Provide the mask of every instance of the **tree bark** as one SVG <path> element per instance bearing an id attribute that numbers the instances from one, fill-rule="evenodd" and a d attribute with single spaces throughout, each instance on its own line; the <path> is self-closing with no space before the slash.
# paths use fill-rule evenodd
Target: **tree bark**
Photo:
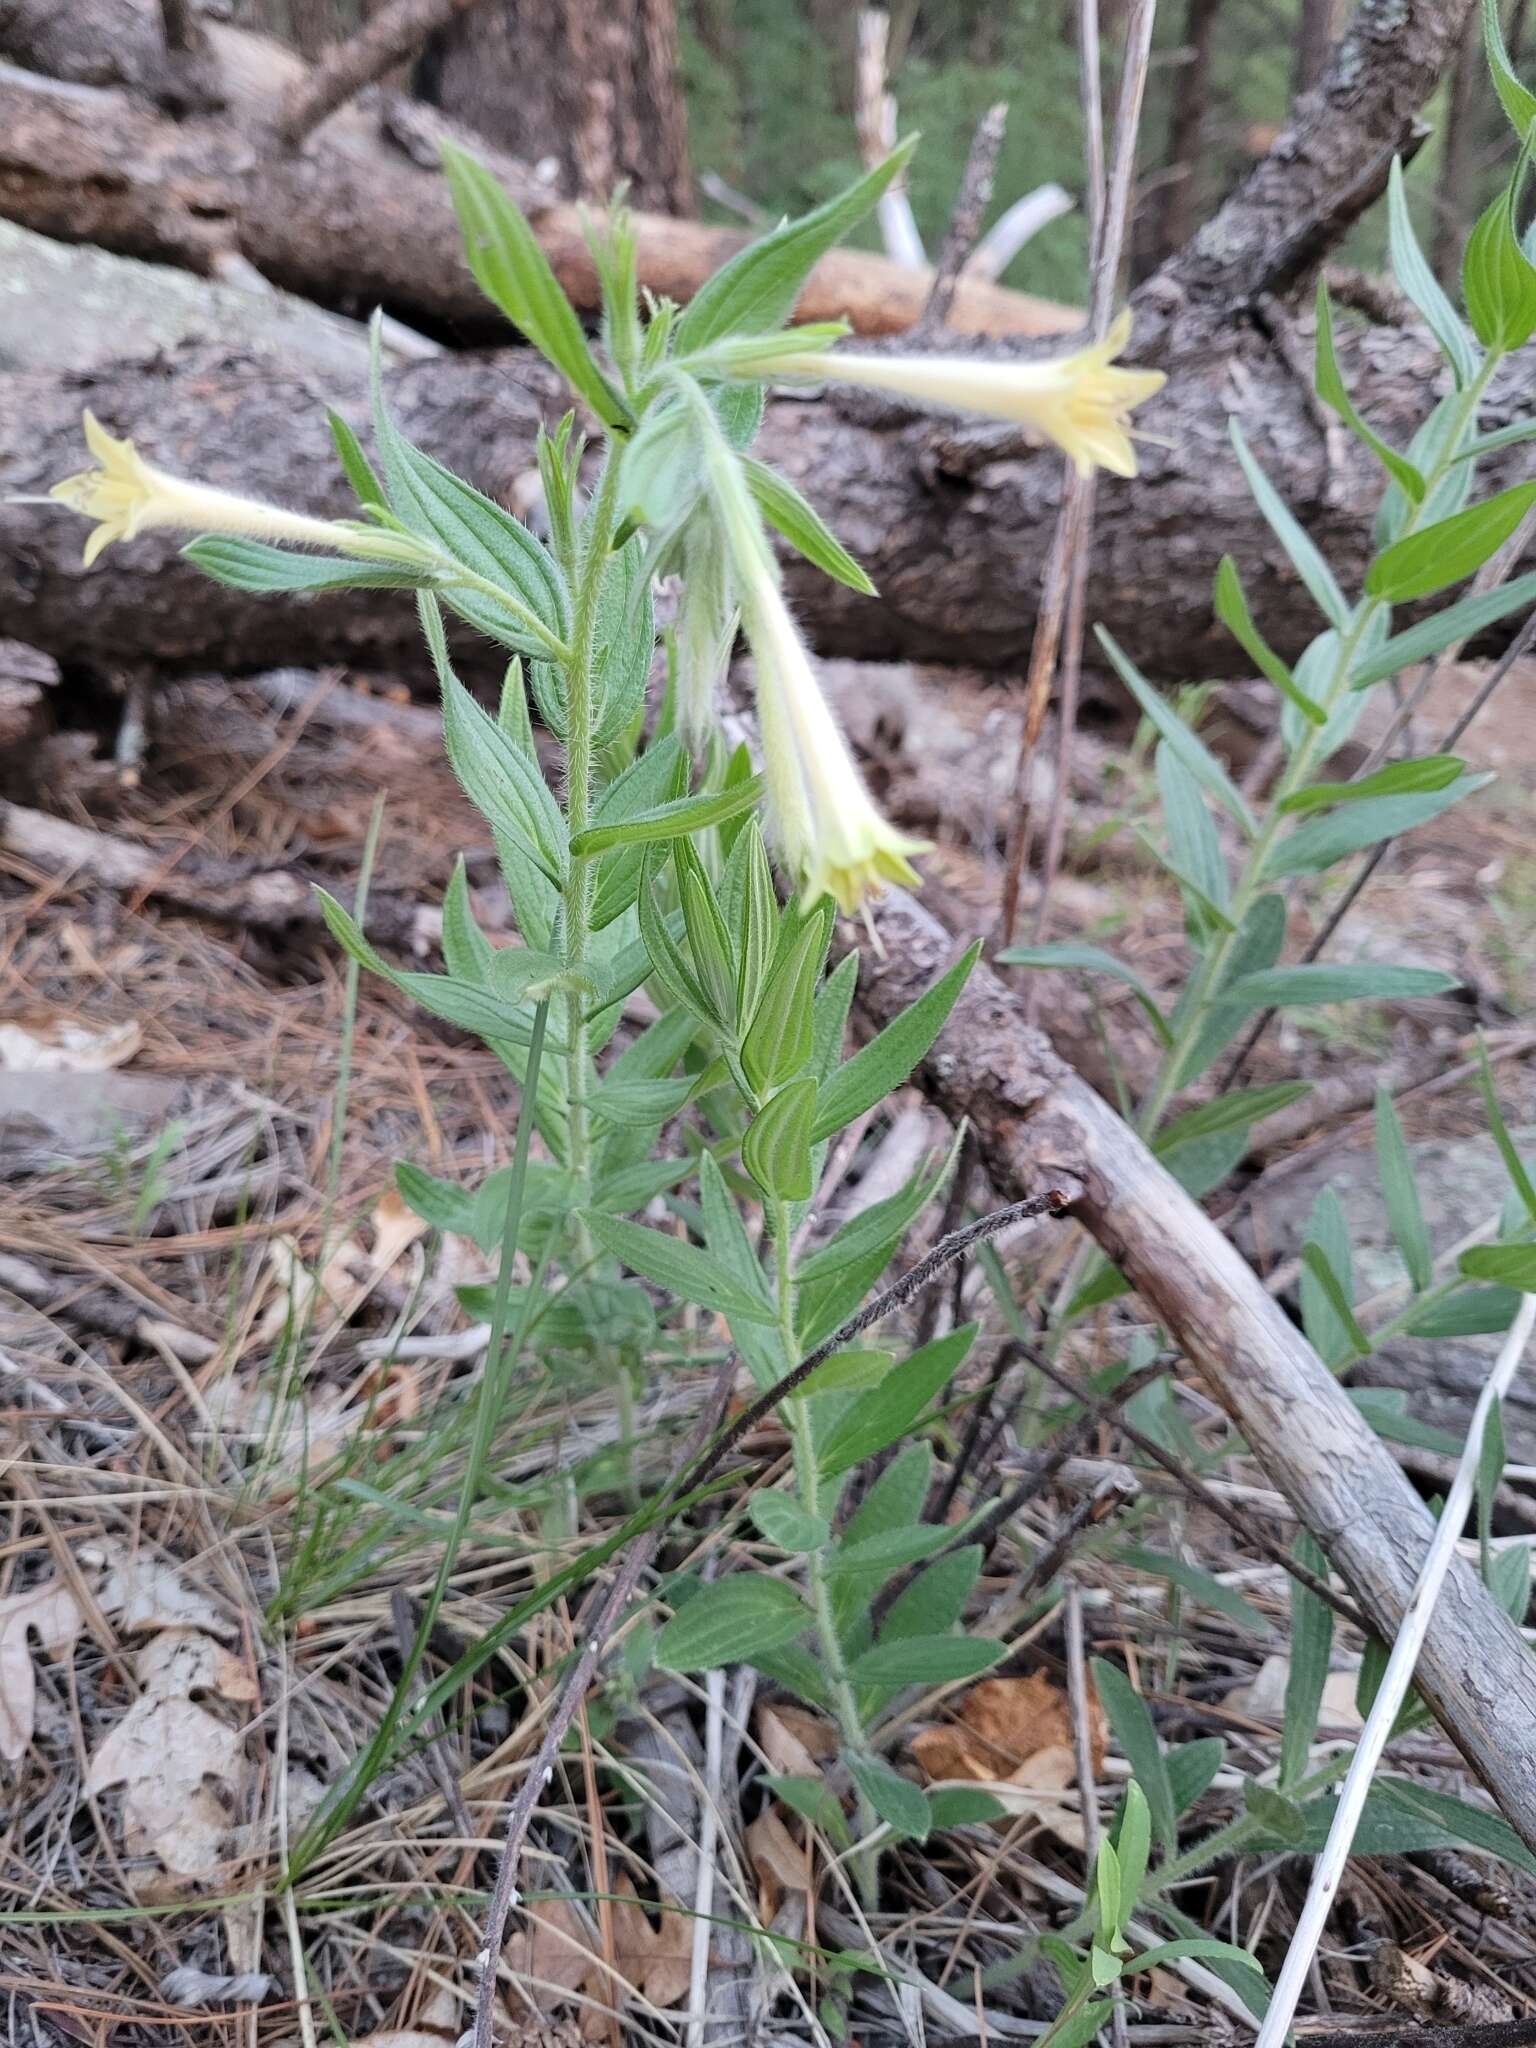
<path id="1" fill-rule="evenodd" d="M 435 34 L 416 69 L 416 90 L 505 153 L 533 163 L 554 159 L 565 196 L 603 203 L 622 182 L 635 206 L 672 215 L 692 212 L 685 111 L 681 92 L 675 0 L 483 0 L 472 14 Z"/>
<path id="2" fill-rule="evenodd" d="M 983 965 L 977 967 L 919 1077 L 926 1093 L 953 1119 L 968 1118 L 992 1184 L 1001 1200 L 1024 1199 L 1054 1187 L 1070 1191 L 1070 1211 L 1121 1269 L 1199 1372 L 1387 1643 L 1393 1640 L 1434 1527 L 1425 1505 L 1333 1376 L 1210 1219 L 1026 1020 L 1023 1002 Z M 1433 1616 L 1416 1683 L 1447 1732 L 1525 1841 L 1536 1848 L 1536 1666 L 1519 1631 L 1464 1560 L 1456 1562 Z M 956 940 L 912 899 L 893 891 L 874 914 L 881 950 L 862 944 L 857 1004 L 872 1027 L 885 1026 L 953 961 Z"/>
<path id="3" fill-rule="evenodd" d="M 1337 32 L 1340 0 L 1301 0 L 1294 60 L 1292 91 L 1297 95 L 1307 92 L 1318 82 L 1324 72 Z"/>
<path id="4" fill-rule="evenodd" d="M 881 596 L 863 599 L 795 561 L 788 566 L 796 609 L 822 651 L 1008 669 L 1025 656 L 1059 488 L 1059 459 L 1004 432 L 881 409 L 833 392 L 771 401 L 759 451 L 797 482 L 871 571 Z M 1363 572 L 1380 475 L 1352 442 L 1333 465 L 1303 390 L 1259 332 L 1239 326 L 1225 344 L 1166 356 L 1171 384 L 1143 416 L 1152 434 L 1136 484 L 1109 483 L 1100 491 L 1087 607 L 1150 672 L 1171 677 L 1247 674 L 1245 659 L 1211 616 L 1210 583 L 1221 552 L 1233 553 L 1267 636 L 1293 657 L 1322 623 L 1250 498 L 1227 439 L 1233 389 L 1239 389 L 1257 456 L 1349 587 Z M 338 515 L 351 509 L 325 431 L 326 403 L 368 433 L 361 350 L 327 327 L 311 347 L 245 338 L 223 287 L 218 320 L 189 322 L 187 342 L 162 324 L 149 329 L 136 362 L 74 357 L 75 375 L 19 367 L 0 380 L 0 474 L 9 490 L 38 491 L 81 466 L 80 407 L 87 405 L 168 468 L 304 510 Z M 63 513 L 0 503 L 0 630 L 73 663 L 143 658 L 179 667 L 251 668 L 334 659 L 419 673 L 414 613 L 408 601 L 372 593 L 301 604 L 216 590 L 178 559 L 175 541 L 152 535 L 109 551 L 86 579 L 79 568 L 81 524 Z M 507 503 L 524 500 L 538 418 L 555 418 L 568 400 L 559 379 L 532 356 L 509 350 L 492 356 L 446 355 L 393 368 L 386 380 L 401 426 L 415 441 Z M 1413 331 L 1340 331 L 1340 359 L 1363 410 L 1400 446 L 1444 385 L 1434 348 Z M 128 340 L 131 267 L 90 252 L 90 263 L 121 281 L 91 285 L 97 319 Z M 1520 361 L 1495 380 L 1484 415 L 1491 428 L 1528 413 L 1528 368 Z M 1527 459 L 1518 447 L 1488 460 L 1479 483 L 1488 492 L 1521 479 Z M 7 302 L 0 298 L 0 363 L 26 359 L 6 334 Z"/>

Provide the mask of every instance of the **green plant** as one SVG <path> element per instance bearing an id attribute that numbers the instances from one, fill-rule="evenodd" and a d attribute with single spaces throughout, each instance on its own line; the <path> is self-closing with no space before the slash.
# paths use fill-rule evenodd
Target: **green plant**
<path id="1" fill-rule="evenodd" d="M 867 590 L 862 570 L 791 484 L 750 455 L 769 378 L 839 375 L 1029 422 L 1086 468 L 1134 469 L 1128 415 L 1161 381 L 1110 361 L 1124 331 L 1048 365 L 837 356 L 838 330 L 786 326 L 806 272 L 902 170 L 903 150 L 842 195 L 735 256 L 686 308 L 639 300 L 631 228 L 618 208 L 592 242 L 605 296 L 600 346 L 589 341 L 520 214 L 479 164 L 450 148 L 446 164 L 473 270 L 488 294 L 575 390 L 601 432 L 594 464 L 569 414 L 537 446 L 548 540 L 408 442 L 393 419 L 375 358 L 372 461 L 344 421 L 331 423 L 359 516 L 319 521 L 181 483 L 88 421 L 98 466 L 56 491 L 98 522 L 89 551 L 154 524 L 209 529 L 186 550 L 209 574 L 243 589 L 310 594 L 349 587 L 412 590 L 441 692 L 445 749 L 466 795 L 492 832 L 520 943 L 497 946 L 478 925 L 462 860 L 442 903 L 443 972 L 398 967 L 331 896 L 325 918 L 350 960 L 486 1044 L 521 1085 L 511 1160 L 473 1188 L 400 1163 L 399 1194 L 428 1223 L 497 1257 L 495 1282 L 462 1295 L 489 1330 L 477 1387 L 376 1485 L 360 1452 L 305 1493 L 296 1563 L 272 1610 L 283 1620 L 429 1533 L 437 1563 L 415 1638 L 378 1726 L 292 1850 L 290 1878 L 308 1869 L 374 1782 L 501 1646 L 641 1536 L 720 1496 L 706 1449 L 662 1495 L 641 1502 L 598 1546 L 537 1570 L 491 1631 L 418 1693 L 426 1645 L 509 1431 L 537 1426 L 540 1391 L 594 1372 L 614 1387 L 629 1444 L 634 1381 L 648 1368 L 726 1351 L 715 1317 L 790 1437 L 789 1475 L 726 1507 L 718 1534 L 762 1568 L 668 1576 L 654 1662 L 684 1674 L 747 1661 L 835 1723 L 849 1806 L 821 1780 L 780 1775 L 771 1789 L 834 1843 L 873 1904 L 885 1845 L 997 1816 L 986 1792 L 919 1788 L 889 1762 L 890 1739 L 915 1695 L 986 1672 L 1008 1645 L 966 1627 L 988 1513 L 929 1521 L 933 1434 L 977 1332 L 971 1323 L 898 1356 L 859 1342 L 869 1302 L 915 1221 L 952 1177 L 959 1141 L 884 1200 L 815 1242 L 809 1233 L 830 1145 L 906 1081 L 936 1042 L 977 958 L 974 946 L 862 1050 L 843 1056 L 858 953 L 832 958 L 837 921 L 921 852 L 876 811 L 840 736 L 782 594 L 770 528 L 826 574 Z M 1373 686 L 1536 597 L 1536 577 L 1463 599 L 1394 636 L 1389 609 L 1472 575 L 1536 503 L 1536 484 L 1472 503 L 1480 398 L 1498 361 L 1536 329 L 1536 282 L 1504 205 L 1474 239 L 1465 283 L 1479 351 L 1423 266 L 1393 184 L 1398 279 L 1441 340 L 1453 386 L 1402 454 L 1358 418 L 1337 367 L 1326 292 L 1318 300 L 1318 389 L 1387 472 L 1377 559 L 1351 602 L 1234 431 L 1235 456 L 1325 624 L 1293 669 L 1265 643 L 1231 562 L 1217 572 L 1217 613 L 1281 697 L 1287 761 L 1271 799 L 1255 809 L 1185 717 L 1103 641 L 1153 733 L 1164 840 L 1147 842 L 1182 892 L 1192 960 L 1172 1014 L 1110 953 L 1081 943 L 1003 956 L 1128 981 L 1162 1050 L 1137 1126 L 1193 1196 L 1231 1172 L 1255 1120 L 1297 1098 L 1301 1083 L 1231 1092 L 1174 1113 L 1250 1018 L 1274 1006 L 1438 993 L 1450 978 L 1413 967 L 1284 965 L 1288 885 L 1442 812 L 1484 781 L 1450 754 L 1394 764 L 1355 784 L 1324 777 Z M 1134 1778 L 1081 1917 L 1051 1948 L 1066 1990 L 1053 2048 L 1096 2032 L 1115 1984 L 1160 1960 L 1207 1958 L 1257 2002 L 1253 1959 L 1194 1930 L 1176 1904 L 1183 1879 L 1238 1849 L 1309 1844 L 1338 1766 L 1307 1769 L 1329 1639 L 1312 1611 L 1298 1608 L 1295 1695 L 1277 1786 L 1245 1780 L 1243 1814 L 1190 1843 L 1180 1835 L 1225 1759 L 1219 1742 L 1166 1751 L 1140 1695 L 1110 1666 L 1097 1679 Z M 1323 1357 L 1340 1365 L 1392 1334 L 1508 1323 L 1518 1289 L 1536 1286 L 1536 1193 L 1487 1092 L 1518 1197 L 1499 1236 L 1437 1281 L 1392 1105 L 1380 1109 L 1382 1174 L 1414 1298 L 1371 1334 L 1360 1327 L 1337 1207 L 1320 1207 L 1305 1252 L 1302 1316 Z M 762 767 L 726 739 L 714 698 L 739 624 L 752 648 Z M 1138 1430 L 1197 1472 L 1235 1448 L 1197 1444 L 1161 1378 L 1127 1404 Z M 1046 1303 L 1048 1369 L 1083 1314 L 1123 1285 L 1097 1258 Z M 458 678 L 447 616 L 508 656 L 499 706 L 489 712 Z M 1225 1590 L 1184 1560 L 1137 1547 L 1122 1554 L 1184 1598 L 1219 1603 Z M 656 582 L 681 580 L 660 705 L 652 714 Z M 1156 1343 L 1096 1371 L 1095 1395 L 1146 1371 Z M 1135 1955 L 1129 1929 L 1139 1913 L 1161 1920 L 1172 1939 Z M 1022 1341 L 1033 1333 L 991 1265 L 1000 1307 Z M 1039 1422 L 1042 1443 L 1077 1424 L 1077 1402 Z M 533 710 L 560 750 L 549 773 L 534 743 Z M 1410 1425 L 1379 1400 L 1371 1414 L 1384 1433 Z M 1234 872 L 1216 813 L 1242 848 Z M 851 1475 L 890 1455 L 862 1492 Z"/>

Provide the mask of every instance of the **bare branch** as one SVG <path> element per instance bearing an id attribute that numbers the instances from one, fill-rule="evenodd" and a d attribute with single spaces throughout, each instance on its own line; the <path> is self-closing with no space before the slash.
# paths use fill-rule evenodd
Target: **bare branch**
<path id="1" fill-rule="evenodd" d="M 392 0 L 349 39 L 326 54 L 295 86 L 284 106 L 278 131 L 289 147 L 295 147 L 334 111 L 397 64 L 413 57 L 430 35 L 476 4 L 478 0 Z M 180 6 L 184 0 L 161 0 L 164 6 Z"/>

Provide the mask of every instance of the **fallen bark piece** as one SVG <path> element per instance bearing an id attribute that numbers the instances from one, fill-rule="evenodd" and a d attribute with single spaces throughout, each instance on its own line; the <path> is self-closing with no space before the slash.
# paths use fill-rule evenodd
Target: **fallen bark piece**
<path id="1" fill-rule="evenodd" d="M 1264 1468 L 1323 1547 L 1333 1566 L 1387 1642 L 1393 1640 L 1434 1528 L 1427 1510 L 1395 1462 L 1300 1332 L 1274 1303 L 1236 1250 L 1119 1118 L 1060 1060 L 1043 1034 L 1026 1024 L 1023 1002 L 983 965 L 976 969 L 919 1077 L 927 1093 L 952 1117 L 970 1119 L 988 1176 L 1003 1199 L 1021 1199 L 1053 1186 L 1070 1190 L 1070 1210 L 1126 1275 L 1202 1375 Z M 1418 1688 L 1526 1844 L 1536 1848 L 1536 1666 L 1519 1631 L 1465 1562 L 1455 1563 L 1432 1618 L 1418 1670 Z M 893 890 L 874 916 L 882 952 L 862 944 L 858 1006 L 871 1025 L 883 1026 L 916 998 L 959 952 L 955 939 L 910 897 Z"/>

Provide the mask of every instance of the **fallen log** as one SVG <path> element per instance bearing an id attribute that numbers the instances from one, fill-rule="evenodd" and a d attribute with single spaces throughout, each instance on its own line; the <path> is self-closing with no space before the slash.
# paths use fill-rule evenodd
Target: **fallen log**
<path id="1" fill-rule="evenodd" d="M 1069 1193 L 1068 1209 L 1121 1269 L 1198 1371 L 1385 1641 L 1393 1641 L 1434 1527 L 1426 1506 L 1335 1379 L 1229 1242 L 1125 1125 L 1027 1022 L 1023 1001 L 984 966 L 978 965 L 918 1080 L 951 1119 L 968 1119 L 992 1185 L 1007 1202 L 1059 1187 Z M 1521 1634 L 1466 1562 L 1455 1563 L 1433 1616 L 1418 1670 L 1418 1686 L 1444 1728 L 1526 1843 L 1536 1849 L 1536 1666 Z M 911 898 L 893 891 L 874 914 L 880 950 L 863 940 L 857 1002 L 872 1028 L 887 1024 L 951 963 L 958 949 L 954 937 Z"/>
<path id="2" fill-rule="evenodd" d="M 773 400 L 759 451 L 793 478 L 870 570 L 881 595 L 864 599 L 794 561 L 789 582 L 801 620 L 822 652 L 1008 669 L 1026 653 L 1059 490 L 1059 460 L 995 429 L 902 413 L 832 392 Z M 1238 388 L 1258 456 L 1348 587 L 1363 573 L 1380 476 L 1353 443 L 1334 463 L 1300 386 L 1258 331 L 1239 326 L 1222 352 L 1182 355 L 1145 421 L 1168 445 L 1149 444 L 1137 483 L 1107 482 L 1099 495 L 1087 607 L 1148 670 L 1174 677 L 1242 673 L 1242 656 L 1212 618 L 1209 586 L 1220 553 L 1234 555 L 1265 633 L 1284 654 L 1297 654 L 1321 622 L 1248 494 L 1227 437 Z M 322 409 L 331 403 L 367 435 L 362 356 L 328 328 L 313 346 L 274 346 L 272 310 L 255 301 L 248 346 L 230 287 L 179 343 L 163 321 L 136 345 L 134 305 L 156 276 L 93 254 L 90 308 L 100 343 L 73 336 L 75 375 L 20 368 L 0 381 L 0 491 L 37 492 L 82 466 L 79 414 L 84 404 L 168 468 L 307 511 L 341 515 L 352 508 L 329 442 Z M 106 552 L 87 579 L 80 568 L 81 524 L 65 513 L 0 502 L 0 633 L 93 668 L 135 660 L 222 672 L 333 661 L 423 676 L 413 609 L 407 599 L 369 592 L 306 604 L 219 591 L 179 560 L 176 541 L 156 534 Z M 558 378 L 526 352 L 452 354 L 396 366 L 387 377 L 391 401 L 406 434 L 507 504 L 529 504 L 536 428 L 566 403 Z M 1431 345 L 1411 330 L 1370 330 L 1341 337 L 1340 355 L 1363 410 L 1401 446 L 1443 381 Z M 1528 412 L 1523 361 L 1497 378 L 1484 413 L 1491 428 Z M 0 297 L 0 363 L 29 359 L 24 307 Z M 1526 456 L 1518 447 L 1486 461 L 1479 482 L 1488 492 L 1523 478 Z M 143 347 L 139 360 L 103 361 L 118 346 Z"/>
<path id="3" fill-rule="evenodd" d="M 343 106 L 296 149 L 278 140 L 286 109 L 307 80 L 307 66 L 271 41 L 215 22 L 206 26 L 226 99 L 221 112 L 174 121 L 141 91 L 100 82 L 117 72 L 140 85 L 151 60 L 139 47 L 156 32 L 150 10 L 121 1 L 106 59 L 93 47 L 100 4 L 68 9 L 69 24 L 51 7 L 13 3 L 10 19 L 0 17 L 0 211 L 37 232 L 210 273 L 236 255 L 274 283 L 344 313 L 366 316 L 376 307 L 464 343 L 504 341 L 507 323 L 482 296 L 465 264 L 447 183 L 436 166 L 436 137 L 457 132 L 452 123 L 418 103 Z M 799 318 L 847 318 L 864 334 L 891 334 L 914 324 L 926 303 L 933 275 L 861 251 L 839 250 L 818 265 L 801 296 Z M 457 138 L 489 161 L 526 210 L 556 274 L 578 307 L 596 309 L 599 285 L 581 208 L 562 202 L 524 166 L 498 157 L 465 132 Z M 635 214 L 640 283 L 657 295 L 685 300 L 748 239 L 744 233 L 656 214 Z M 1067 332 L 1081 323 L 1075 310 L 974 279 L 961 281 L 949 322 L 960 333 L 1026 336 Z M 71 24 L 94 60 L 72 61 Z"/>

